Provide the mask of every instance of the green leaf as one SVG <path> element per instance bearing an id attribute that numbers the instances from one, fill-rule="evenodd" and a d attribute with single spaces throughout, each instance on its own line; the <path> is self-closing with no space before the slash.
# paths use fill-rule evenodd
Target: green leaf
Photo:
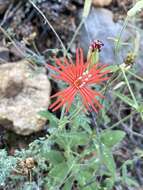
<path id="1" fill-rule="evenodd" d="M 73 182 L 73 178 L 69 178 L 68 181 L 67 179 L 62 189 L 63 190 L 71 190 L 72 188 Z"/>
<path id="2" fill-rule="evenodd" d="M 88 15 L 90 11 L 92 0 L 85 0 L 84 4 L 83 17 L 84 18 L 86 18 Z"/>
<path id="3" fill-rule="evenodd" d="M 55 141 L 60 147 L 61 148 L 65 149 L 66 150 L 69 146 L 66 138 L 63 137 L 63 139 L 59 133 L 59 136 L 56 137 Z"/>
<path id="4" fill-rule="evenodd" d="M 103 122 L 106 124 L 108 124 L 111 120 L 111 119 L 107 114 L 107 113 L 106 109 L 103 109 L 102 108 L 101 113 L 103 120 L 101 118 L 101 122 L 105 121 Z M 104 107 L 105 108 L 105 104 L 107 109 L 109 106 L 109 104 L 105 103 L 105 100 L 103 105 Z"/>
<path id="5" fill-rule="evenodd" d="M 78 116 L 73 118 L 71 124 L 72 126 L 73 124 L 73 127 L 77 129 L 77 127 L 78 129 L 80 125 L 81 127 L 81 128 L 85 129 L 83 130 L 90 134 L 92 134 L 92 131 L 90 125 L 89 126 L 90 121 L 89 117 L 83 112 L 81 112 Z"/>
<path id="6" fill-rule="evenodd" d="M 134 179 L 127 177 L 126 182 L 127 185 L 131 187 L 139 187 L 139 185 Z"/>
<path id="7" fill-rule="evenodd" d="M 135 15 L 143 9 L 143 0 L 141 0 L 137 2 L 136 3 L 133 8 L 130 9 L 127 13 L 128 16 L 131 17 L 135 16 Z"/>
<path id="8" fill-rule="evenodd" d="M 69 121 L 67 116 L 65 116 L 61 119 L 63 120 L 59 120 L 58 127 L 62 129 L 62 128 L 66 127 L 65 126 Z"/>
<path id="9" fill-rule="evenodd" d="M 89 141 L 89 135 L 85 132 L 80 132 L 78 133 L 77 131 L 76 133 L 72 133 L 68 136 L 70 141 L 70 145 L 73 146 L 82 145 L 86 145 Z"/>
<path id="10" fill-rule="evenodd" d="M 103 150 L 102 156 L 103 162 L 106 167 L 110 172 L 112 177 L 115 177 L 116 171 L 116 165 L 111 151 L 103 144 L 102 145 L 102 152 Z"/>
<path id="11" fill-rule="evenodd" d="M 46 158 L 50 163 L 54 164 L 58 164 L 64 161 L 64 157 L 61 153 L 61 152 L 55 150 L 52 150 L 42 153 L 42 156 Z"/>
<path id="12" fill-rule="evenodd" d="M 79 172 L 77 178 L 78 181 L 80 186 L 81 186 L 81 189 L 88 190 L 96 190 L 97 185 L 96 181 L 96 177 L 94 181 L 93 179 L 93 175 L 90 171 L 86 170 L 82 170 L 80 171 Z"/>
<path id="13" fill-rule="evenodd" d="M 114 185 L 114 181 L 115 183 L 114 178 L 110 177 L 111 178 L 106 178 L 104 182 L 105 184 L 105 189 L 110 190 L 112 190 Z"/>
<path id="14" fill-rule="evenodd" d="M 122 94 L 118 92 L 115 92 L 114 90 L 113 94 L 119 98 L 124 102 L 130 106 L 136 109 L 137 109 L 137 107 L 134 102 L 133 100 Z"/>
<path id="15" fill-rule="evenodd" d="M 49 175 L 51 177 L 57 182 L 60 182 L 64 180 L 67 175 L 69 170 L 66 162 L 62 162 L 62 163 L 56 165 L 50 170 Z"/>
<path id="16" fill-rule="evenodd" d="M 138 187 L 138 183 L 133 179 L 130 177 L 128 177 L 127 167 L 128 165 L 132 165 L 133 163 L 133 161 L 131 160 L 129 160 L 125 162 L 122 167 L 122 179 L 123 183 L 131 187 L 134 187 L 132 186 L 137 187 Z"/>
<path id="17" fill-rule="evenodd" d="M 107 68 L 107 69 L 112 71 L 113 72 L 117 72 L 119 70 L 119 66 L 117 65 L 109 65 Z M 105 70 L 104 68 L 103 72 Z"/>
<path id="18" fill-rule="evenodd" d="M 92 134 L 92 131 L 90 125 L 86 122 L 88 121 L 82 121 L 82 123 L 81 128 L 85 131 L 90 134 Z"/>
<path id="19" fill-rule="evenodd" d="M 139 113 L 143 113 L 143 105 L 140 105 L 137 110 Z"/>
<path id="20" fill-rule="evenodd" d="M 44 118 L 45 118 L 50 121 L 50 126 L 54 127 L 57 126 L 58 126 L 59 119 L 53 114 L 48 111 L 41 111 L 37 113 Z"/>
<path id="21" fill-rule="evenodd" d="M 85 160 L 85 165 L 86 163 L 87 167 L 90 171 L 94 171 L 95 172 L 99 170 L 101 161 L 98 157 L 98 155 L 96 155 L 90 158 L 87 159 L 89 160 Z"/>
<path id="22" fill-rule="evenodd" d="M 121 141 L 122 141 L 126 134 L 125 133 L 125 132 L 118 130 L 112 131 L 114 130 L 110 131 L 112 130 L 107 130 L 103 132 L 102 132 L 100 136 L 100 139 L 102 143 L 106 145 L 106 146 L 110 148 L 111 147 L 112 147 Z"/>
<path id="23" fill-rule="evenodd" d="M 60 146 L 64 148 L 65 147 L 72 147 L 70 148 L 81 145 L 85 145 L 89 142 L 90 138 L 89 140 L 89 135 L 85 132 L 68 132 L 70 133 L 60 134 L 58 135 L 56 141 Z"/>

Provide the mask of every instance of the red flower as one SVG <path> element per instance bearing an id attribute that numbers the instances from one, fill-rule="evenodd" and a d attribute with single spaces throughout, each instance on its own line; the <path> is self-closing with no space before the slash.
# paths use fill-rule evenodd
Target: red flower
<path id="1" fill-rule="evenodd" d="M 108 77 L 103 76 L 108 73 L 109 73 L 109 70 L 103 71 L 103 69 L 107 67 L 106 66 L 102 66 L 98 64 L 95 64 L 92 68 L 88 70 L 90 64 L 90 60 L 85 63 L 84 64 L 83 54 L 83 50 L 81 49 L 77 49 L 76 52 L 76 61 L 75 65 L 70 59 L 70 61 L 65 58 L 64 61 L 64 65 L 60 59 L 56 59 L 56 63 L 59 68 L 49 65 L 47 65 L 49 68 L 57 72 L 60 75 L 53 75 L 54 79 L 61 80 L 67 83 L 69 86 L 65 89 L 57 93 L 50 97 L 53 98 L 58 97 L 58 98 L 54 103 L 50 105 L 49 109 L 52 109 L 52 111 L 55 111 L 65 104 L 66 108 L 66 111 L 68 111 L 71 105 L 74 100 L 75 95 L 78 93 L 81 95 L 84 106 L 89 110 L 91 110 L 91 108 L 96 112 L 98 111 L 97 110 L 102 108 L 102 106 L 98 101 L 96 98 L 97 96 L 103 98 L 104 98 L 104 96 L 98 92 L 89 88 L 90 83 L 91 84 L 99 84 L 103 82 L 104 81 L 108 80 Z"/>

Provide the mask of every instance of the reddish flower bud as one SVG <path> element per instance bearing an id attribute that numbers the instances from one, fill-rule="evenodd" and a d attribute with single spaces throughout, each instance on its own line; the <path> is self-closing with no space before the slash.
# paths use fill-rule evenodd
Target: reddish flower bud
<path id="1" fill-rule="evenodd" d="M 96 51 L 97 49 L 100 53 L 102 47 L 105 45 L 99 40 L 94 40 L 91 44 L 89 48 L 90 48 L 92 52 Z"/>

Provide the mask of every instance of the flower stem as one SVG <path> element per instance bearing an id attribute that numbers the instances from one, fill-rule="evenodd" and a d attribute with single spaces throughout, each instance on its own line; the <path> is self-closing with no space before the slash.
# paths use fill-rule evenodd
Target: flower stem
<path id="1" fill-rule="evenodd" d="M 120 67 L 123 74 L 124 78 L 129 90 L 131 95 L 136 107 L 138 108 L 138 104 L 133 92 L 131 88 L 127 78 L 125 72 L 124 68 Z"/>
<path id="2" fill-rule="evenodd" d="M 139 76 L 128 70 L 127 71 L 128 73 L 133 76 L 139 80 L 143 82 L 143 78 L 142 78 Z"/>

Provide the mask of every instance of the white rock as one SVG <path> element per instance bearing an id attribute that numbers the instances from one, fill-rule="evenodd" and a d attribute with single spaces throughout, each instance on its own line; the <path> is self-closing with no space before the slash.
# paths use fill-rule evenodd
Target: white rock
<path id="1" fill-rule="evenodd" d="M 49 99 L 51 88 L 50 83 L 43 68 L 38 72 L 32 69 L 31 65 L 25 60 L 19 62 L 13 63 L 7 63 L 0 66 L 0 124 L 4 127 L 14 131 L 16 133 L 22 135 L 28 135 L 34 132 L 41 130 L 45 124 L 46 121 L 38 115 L 38 111 L 47 109 L 49 104 Z"/>

